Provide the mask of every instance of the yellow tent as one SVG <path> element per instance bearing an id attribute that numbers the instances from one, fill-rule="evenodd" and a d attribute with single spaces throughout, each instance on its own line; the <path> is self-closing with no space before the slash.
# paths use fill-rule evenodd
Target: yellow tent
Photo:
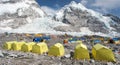
<path id="1" fill-rule="evenodd" d="M 59 43 L 54 44 L 56 45 L 51 46 L 48 52 L 48 55 L 53 56 L 63 56 L 65 52 L 64 49 L 63 45 Z"/>
<path id="2" fill-rule="evenodd" d="M 42 34 L 36 34 L 33 36 L 38 37 L 42 37 Z"/>
<path id="3" fill-rule="evenodd" d="M 32 35 L 27 33 L 27 34 L 24 35 L 28 37 L 32 36 Z"/>
<path id="4" fill-rule="evenodd" d="M 93 58 L 96 60 L 100 60 L 109 61 L 115 61 L 115 58 L 113 53 L 112 50 L 100 44 L 95 44 L 97 45 L 93 46 L 92 51 Z"/>
<path id="5" fill-rule="evenodd" d="M 17 43 L 17 41 L 8 41 L 10 42 L 6 42 L 4 45 L 4 49 L 11 50 L 12 49 L 12 45 L 13 43 Z"/>
<path id="6" fill-rule="evenodd" d="M 28 42 L 30 43 L 23 44 L 21 50 L 22 51 L 26 52 L 30 52 L 32 50 L 32 46 L 36 43 L 32 42 Z"/>
<path id="7" fill-rule="evenodd" d="M 46 52 L 48 52 L 48 47 L 46 43 L 42 42 L 43 43 L 39 43 L 32 46 L 32 51 L 33 53 L 42 54 Z"/>
<path id="8" fill-rule="evenodd" d="M 15 50 L 19 50 L 17 51 L 21 50 L 22 45 L 26 43 L 27 42 L 21 41 L 23 42 L 17 42 L 12 44 L 12 49 Z"/>
<path id="9" fill-rule="evenodd" d="M 81 43 L 77 45 L 75 49 L 74 56 L 75 59 L 90 59 L 89 52 L 86 46 L 87 45 L 85 45 Z"/>
<path id="10" fill-rule="evenodd" d="M 99 40 L 104 41 L 104 38 L 100 38 Z"/>
<path id="11" fill-rule="evenodd" d="M 120 43 L 119 39 L 118 41 L 115 41 L 115 44 L 120 44 Z"/>

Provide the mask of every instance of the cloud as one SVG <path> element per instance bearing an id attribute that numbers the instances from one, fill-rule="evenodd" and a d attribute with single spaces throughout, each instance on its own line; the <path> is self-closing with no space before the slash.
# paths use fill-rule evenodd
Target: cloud
<path id="1" fill-rule="evenodd" d="M 107 9 L 112 9 L 120 7 L 120 0 L 95 0 L 95 3 L 91 5 L 93 6 L 102 8 Z"/>
<path id="2" fill-rule="evenodd" d="M 81 2 L 80 3 L 84 5 L 87 5 L 88 1 L 86 0 L 81 0 Z"/>
<path id="3" fill-rule="evenodd" d="M 95 10 L 101 13 L 106 14 L 104 13 L 109 13 L 107 9 L 101 8 L 96 8 Z"/>
<path id="4" fill-rule="evenodd" d="M 41 6 L 41 9 L 44 10 L 47 14 L 48 15 L 52 16 L 58 11 L 54 9 L 47 6 Z"/>

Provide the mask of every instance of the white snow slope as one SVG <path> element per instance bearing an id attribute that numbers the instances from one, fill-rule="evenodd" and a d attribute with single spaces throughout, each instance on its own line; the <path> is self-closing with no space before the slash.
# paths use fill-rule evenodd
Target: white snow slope
<path id="1" fill-rule="evenodd" d="M 113 20 L 108 17 L 104 16 L 100 13 L 97 12 L 90 9 L 88 9 L 80 3 L 75 3 L 77 2 L 73 1 L 68 5 L 67 5 L 64 7 L 57 13 L 56 14 L 55 16 L 57 20 L 61 21 L 64 15 L 65 8 L 66 9 L 69 11 L 71 11 L 70 7 L 75 8 L 73 9 L 77 9 L 83 11 L 87 11 L 89 14 L 88 15 L 92 16 L 97 18 L 106 25 L 106 27 L 110 29 L 111 30 L 115 28 L 110 27 L 110 22 Z"/>
<path id="2" fill-rule="evenodd" d="M 25 1 L 20 2 L 16 3 L 12 4 L 14 3 L 11 4 L 11 3 L 2 4 L 1 2 L 0 7 L 0 15 L 2 15 L 6 13 L 10 13 L 11 14 L 16 13 L 18 9 L 23 8 L 29 8 L 31 6 L 29 5 L 36 2 L 34 1 L 25 0 Z M 43 11 L 41 10 L 39 9 L 41 8 L 32 7 L 32 10 L 33 8 L 36 12 L 40 13 L 38 14 L 42 16 L 40 17 L 44 17 L 45 15 Z M 6 1 L 10 1 L 8 0 L 2 0 L 2 2 Z M 20 11 L 20 13 L 21 13 L 21 12 Z"/>
<path id="3" fill-rule="evenodd" d="M 61 10 L 56 14 L 56 18 L 59 20 L 57 21 L 52 20 L 52 18 L 47 17 L 43 17 L 44 15 L 43 11 L 42 13 L 38 8 L 32 8 L 36 11 L 40 13 L 39 14 L 44 18 L 37 18 L 32 21 L 34 22 L 31 22 L 23 26 L 16 29 L 12 29 L 8 27 L 4 28 L 0 28 L 0 32 L 4 32 L 8 31 L 6 32 L 17 33 L 43 33 L 58 34 L 65 34 L 65 33 L 75 36 L 90 35 L 96 35 L 105 36 L 109 36 L 109 37 L 113 35 L 109 34 L 105 34 L 98 32 L 99 33 L 95 33 L 91 31 L 87 28 L 81 28 L 82 31 L 80 32 L 64 32 L 56 31 L 55 32 L 54 27 L 59 26 L 66 26 L 68 25 L 61 23 L 63 22 L 57 22 L 60 21 L 61 21 L 64 14 L 64 8 Z M 103 16 L 101 16 L 103 15 L 90 9 L 88 9 L 85 7 L 80 3 L 76 4 L 78 3 L 73 2 L 70 4 L 65 6 L 65 8 L 68 8 L 69 11 L 69 8 L 68 7 L 72 7 L 74 8 L 81 9 L 81 10 L 89 12 L 90 14 L 91 15 L 99 19 L 103 22 L 104 22 L 104 23 L 110 30 L 114 28 L 112 28 L 110 27 L 109 22 L 112 21 L 110 18 Z M 7 12 L 8 13 L 15 13 L 18 8 L 28 7 L 30 6 L 22 2 L 21 3 L 11 4 L 0 4 L 0 9 L 1 9 L 0 11 L 0 15 L 2 15 Z M 26 2 L 28 2 L 30 1 L 26 0 Z M 111 33 L 116 33 L 114 32 L 113 32 Z"/>
<path id="4" fill-rule="evenodd" d="M 89 13 L 88 15 L 92 16 L 96 18 L 105 24 L 105 26 L 109 29 L 110 33 L 108 34 L 104 34 L 100 32 L 96 33 L 95 33 L 91 31 L 87 28 L 81 28 L 81 32 L 79 33 L 87 33 L 84 35 L 95 35 L 93 34 L 98 35 L 103 35 L 104 36 L 105 35 L 113 37 L 114 36 L 119 36 L 120 34 L 114 31 L 113 32 L 114 28 L 110 26 L 111 21 L 112 23 L 116 23 L 109 17 L 105 16 L 102 16 L 104 15 L 91 9 L 89 9 L 84 6 L 80 3 L 75 3 L 77 2 L 73 1 L 68 5 L 67 5 L 60 10 L 60 11 L 55 14 L 55 17 L 57 21 L 62 21 L 64 17 L 65 13 L 64 15 L 65 10 L 69 11 L 70 13 L 71 11 L 70 7 L 75 9 L 78 10 L 85 11 Z"/>

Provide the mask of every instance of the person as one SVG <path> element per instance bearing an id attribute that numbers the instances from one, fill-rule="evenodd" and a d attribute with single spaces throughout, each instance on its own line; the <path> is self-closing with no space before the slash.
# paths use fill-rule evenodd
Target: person
<path id="1" fill-rule="evenodd" d="M 68 44 L 68 39 L 64 39 L 63 42 L 63 44 Z"/>
<path id="2" fill-rule="evenodd" d="M 73 50 L 70 50 L 70 59 L 73 59 L 74 54 Z"/>
<path id="3" fill-rule="evenodd" d="M 110 38 L 109 43 L 113 43 L 111 44 L 115 43 L 113 39 L 111 39 Z"/>

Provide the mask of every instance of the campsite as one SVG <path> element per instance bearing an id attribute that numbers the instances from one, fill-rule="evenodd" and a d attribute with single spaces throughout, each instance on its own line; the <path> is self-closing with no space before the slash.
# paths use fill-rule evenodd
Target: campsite
<path id="1" fill-rule="evenodd" d="M 1 35 L 0 33 L 1 38 L 0 39 L 0 61 L 1 65 L 120 65 L 120 45 L 119 43 L 115 43 L 119 41 L 119 38 L 114 38 L 113 37 L 112 42 L 110 38 L 98 36 L 89 36 L 75 37 L 68 35 L 58 35 L 40 34 L 17 34 L 13 33 L 5 34 L 7 33 L 2 33 Z M 108 43 L 103 43 L 106 42 Z M 11 44 L 12 42 L 12 46 Z"/>

